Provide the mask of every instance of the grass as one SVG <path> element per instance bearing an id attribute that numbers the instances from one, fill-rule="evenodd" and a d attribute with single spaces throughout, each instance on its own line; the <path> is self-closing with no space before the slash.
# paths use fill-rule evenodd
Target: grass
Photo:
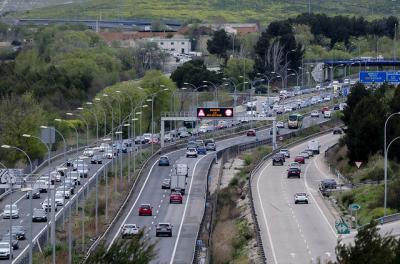
<path id="1" fill-rule="evenodd" d="M 118 0 L 89 0 L 87 1 L 77 1 L 73 3 L 42 8 L 11 14 L 11 16 L 29 18 L 69 18 L 73 19 L 96 18 L 100 16 L 104 19 L 148 19 L 190 21 L 197 20 L 209 22 L 252 22 L 256 21 L 266 24 L 277 19 L 285 19 L 296 15 L 302 13 L 308 12 L 308 0 L 263 0 L 265 1 L 255 0 L 242 1 L 236 0 Z M 325 13 L 331 15 L 362 15 L 368 18 L 373 18 L 392 15 L 397 15 L 400 10 L 399 4 L 390 0 L 383 0 L 377 1 L 363 0 L 343 1 L 339 0 L 323 1 L 318 1 L 312 0 L 311 7 L 312 12 Z"/>

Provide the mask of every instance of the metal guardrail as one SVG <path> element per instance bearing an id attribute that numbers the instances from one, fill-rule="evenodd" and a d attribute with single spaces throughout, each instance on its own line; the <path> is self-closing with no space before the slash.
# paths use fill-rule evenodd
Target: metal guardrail
<path id="1" fill-rule="evenodd" d="M 384 224 L 392 222 L 399 221 L 400 219 L 400 213 L 396 213 L 394 214 L 382 217 L 376 219 L 377 222 L 381 224 Z"/>

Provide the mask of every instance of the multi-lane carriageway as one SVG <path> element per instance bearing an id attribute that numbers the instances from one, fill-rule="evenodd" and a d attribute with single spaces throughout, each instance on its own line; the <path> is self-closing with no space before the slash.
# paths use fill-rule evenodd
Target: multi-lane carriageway
<path id="1" fill-rule="evenodd" d="M 295 155 L 307 148 L 307 142 L 297 145 L 290 149 L 291 157 L 284 166 L 272 166 L 271 161 L 267 161 L 258 171 L 252 181 L 253 195 L 264 247 L 269 263 L 279 264 L 300 263 L 316 263 L 318 258 L 323 261 L 330 260 L 335 260 L 335 247 L 337 243 L 337 236 L 335 228 L 335 216 L 318 192 L 318 185 L 320 180 L 333 177 L 325 163 L 323 154 L 327 148 L 338 141 L 339 136 L 328 134 L 318 138 L 321 145 L 321 154 L 306 159 L 306 163 L 302 165 L 302 173 L 300 179 L 287 178 L 287 164 L 293 161 Z M 306 192 L 309 196 L 309 204 L 294 204 L 294 195 L 298 192 Z"/>
<path id="2" fill-rule="evenodd" d="M 185 158 L 186 149 L 180 149 L 167 154 L 172 164 L 179 162 L 188 164 L 189 170 L 187 193 L 184 197 L 183 204 L 169 204 L 169 190 L 161 190 L 161 183 L 163 179 L 168 177 L 172 167 L 159 167 L 157 161 L 152 164 L 144 171 L 144 175 L 138 185 L 141 186 L 129 201 L 125 210 L 110 231 L 106 239 L 108 246 L 119 238 L 121 227 L 126 223 L 133 223 L 146 228 L 146 235 L 153 241 L 158 241 L 156 253 L 157 251 L 158 257 L 152 263 L 190 263 L 192 259 L 198 230 L 202 217 L 205 204 L 205 191 L 207 176 L 207 170 L 210 162 L 215 156 L 214 152 L 208 152 L 207 155 L 196 158 Z M 236 144 L 249 142 L 257 140 L 253 137 L 239 136 L 234 138 L 223 140 L 217 142 L 217 151 Z M 154 225 L 161 222 L 167 222 L 173 224 L 173 237 L 168 237 L 156 238 Z M 138 216 L 139 205 L 147 203 L 153 205 L 153 216 Z M 324 121 L 323 117 L 311 119 L 310 117 L 305 117 L 302 127 L 307 127 Z M 269 129 L 257 132 L 258 139 L 264 139 L 270 137 Z M 280 133 L 285 134 L 290 131 L 287 129 L 281 129 Z"/>

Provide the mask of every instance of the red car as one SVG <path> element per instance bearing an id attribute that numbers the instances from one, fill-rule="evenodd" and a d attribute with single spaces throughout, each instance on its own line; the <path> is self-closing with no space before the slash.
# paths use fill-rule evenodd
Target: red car
<path id="1" fill-rule="evenodd" d="M 152 208 L 150 204 L 142 204 L 141 206 L 140 204 L 139 211 L 139 216 L 152 216 Z"/>
<path id="2" fill-rule="evenodd" d="M 247 131 L 247 136 L 256 136 L 256 131 L 253 129 L 251 129 Z"/>
<path id="3" fill-rule="evenodd" d="M 329 111 L 330 110 L 329 107 L 326 106 L 321 109 L 321 113 L 324 114 L 325 111 Z"/>
<path id="4" fill-rule="evenodd" d="M 172 194 L 171 192 L 170 199 L 170 203 L 177 203 L 182 204 L 183 202 L 183 197 L 181 193 L 179 192 L 173 192 Z"/>
<path id="5" fill-rule="evenodd" d="M 305 160 L 304 156 L 296 156 L 294 160 L 296 162 L 300 163 L 301 164 L 305 164 Z"/>

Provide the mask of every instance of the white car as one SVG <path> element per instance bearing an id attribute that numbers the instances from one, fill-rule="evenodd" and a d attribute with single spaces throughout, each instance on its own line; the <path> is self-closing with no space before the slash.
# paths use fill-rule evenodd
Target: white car
<path id="1" fill-rule="evenodd" d="M 67 173 L 66 178 L 72 181 L 75 185 L 79 185 L 81 184 L 80 179 L 80 173 L 77 171 L 71 171 Z"/>
<path id="2" fill-rule="evenodd" d="M 186 153 L 186 157 L 193 157 L 197 158 L 198 155 L 197 152 L 196 148 L 188 148 Z"/>
<path id="3" fill-rule="evenodd" d="M 5 206 L 3 212 L 3 219 L 15 218 L 19 218 L 19 210 L 16 204 L 12 204 L 10 208 L 10 205 L 8 204 L 6 205 Z"/>
<path id="4" fill-rule="evenodd" d="M 310 157 L 310 153 L 309 155 L 308 151 L 303 151 L 299 153 L 299 155 L 304 157 L 305 159 L 309 159 Z"/>
<path id="5" fill-rule="evenodd" d="M 311 112 L 311 117 L 315 117 L 318 118 L 319 116 L 319 112 L 316 110 L 315 110 Z"/>
<path id="6" fill-rule="evenodd" d="M 325 112 L 324 110 L 324 118 L 331 118 L 331 111 L 330 110 L 326 110 Z"/>
<path id="7" fill-rule="evenodd" d="M 300 170 L 301 166 L 300 163 L 296 162 L 292 162 L 289 164 L 289 168 L 299 168 Z"/>
<path id="8" fill-rule="evenodd" d="M 139 226 L 138 226 L 135 224 L 125 224 L 121 229 L 121 234 L 122 238 L 132 237 L 133 236 L 138 234 L 139 232 Z"/>
<path id="9" fill-rule="evenodd" d="M 11 256 L 10 251 L 10 243 L 8 242 L 0 242 L 0 258 L 3 259 L 10 259 Z"/>
<path id="10" fill-rule="evenodd" d="M 101 143 L 100 148 L 99 146 L 99 151 L 102 152 L 103 152 L 107 149 L 111 147 L 110 146 L 108 143 Z"/>
<path id="11" fill-rule="evenodd" d="M 108 150 L 103 154 L 103 158 L 109 159 L 113 159 L 113 150 L 110 149 Z"/>
<path id="12" fill-rule="evenodd" d="M 55 202 L 56 206 L 63 206 L 64 204 L 64 197 L 63 193 L 59 194 L 58 196 L 56 192 L 55 198 Z"/>
<path id="13" fill-rule="evenodd" d="M 94 155 L 94 151 L 91 149 L 85 149 L 83 153 L 84 156 L 88 157 L 92 157 Z"/>
<path id="14" fill-rule="evenodd" d="M 57 188 L 56 191 L 56 196 L 59 195 L 64 196 L 65 199 L 69 199 L 71 194 L 70 189 L 67 187 L 65 187 L 65 192 L 64 190 L 64 186 L 61 186 Z"/>
<path id="15" fill-rule="evenodd" d="M 284 113 L 287 113 L 292 111 L 292 107 L 290 106 L 285 106 L 284 109 Z"/>
<path id="16" fill-rule="evenodd" d="M 276 124 L 276 127 L 279 128 L 285 128 L 285 126 L 284 122 L 280 121 L 279 120 Z"/>
<path id="17" fill-rule="evenodd" d="M 302 203 L 308 204 L 308 195 L 305 193 L 296 193 L 294 197 L 294 200 L 295 204 Z"/>
<path id="18" fill-rule="evenodd" d="M 169 142 L 173 140 L 173 138 L 172 134 L 168 133 L 166 135 L 165 133 L 164 140 L 165 142 Z"/>
<path id="19" fill-rule="evenodd" d="M 42 205 L 42 209 L 46 210 L 47 211 L 51 211 L 52 205 L 52 200 L 50 199 L 46 199 L 40 204 Z M 55 211 L 57 211 L 57 206 L 55 203 Z"/>
<path id="20" fill-rule="evenodd" d="M 51 171 L 49 175 L 52 182 L 53 180 L 54 182 L 54 180 L 58 182 L 62 181 L 61 180 L 61 175 L 56 169 L 55 171 Z"/>
<path id="21" fill-rule="evenodd" d="M 282 149 L 281 148 L 280 153 L 284 154 L 286 158 L 290 158 L 290 151 L 287 149 Z"/>

